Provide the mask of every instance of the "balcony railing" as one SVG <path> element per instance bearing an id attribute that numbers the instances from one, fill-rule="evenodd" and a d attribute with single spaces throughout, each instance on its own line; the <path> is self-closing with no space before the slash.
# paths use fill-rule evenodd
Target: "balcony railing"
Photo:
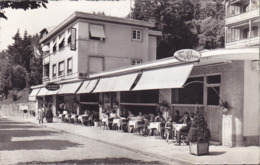
<path id="1" fill-rule="evenodd" d="M 252 18 L 260 16 L 259 15 L 259 8 L 256 9 L 252 11 L 247 12 L 245 13 L 230 17 L 225 19 L 225 23 L 226 25 L 234 23 L 243 21 L 248 20 Z"/>
<path id="2" fill-rule="evenodd" d="M 225 48 L 236 48 L 247 47 L 255 45 L 259 45 L 259 41 L 260 37 L 253 37 L 255 38 L 250 38 L 236 41 L 232 42 L 229 42 L 225 44 Z"/>

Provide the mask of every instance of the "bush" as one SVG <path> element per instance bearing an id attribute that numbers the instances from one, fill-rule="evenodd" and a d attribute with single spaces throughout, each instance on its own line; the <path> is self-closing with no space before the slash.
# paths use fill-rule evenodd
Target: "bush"
<path id="1" fill-rule="evenodd" d="M 192 123 L 190 130 L 188 134 L 188 138 L 190 142 L 209 142 L 210 138 L 210 131 L 207 127 L 207 124 L 202 114 L 200 114 L 198 110 L 197 110 Z"/>

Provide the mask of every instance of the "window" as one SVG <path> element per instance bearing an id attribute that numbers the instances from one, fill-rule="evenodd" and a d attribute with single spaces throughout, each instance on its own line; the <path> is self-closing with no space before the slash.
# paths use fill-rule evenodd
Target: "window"
<path id="1" fill-rule="evenodd" d="M 48 79 L 49 77 L 49 64 L 45 64 L 44 67 L 44 79 Z"/>
<path id="2" fill-rule="evenodd" d="M 190 83 L 190 84 L 186 86 L 184 84 L 184 88 L 178 89 L 172 89 L 172 103 L 175 104 L 203 104 L 203 93 L 204 83 L 203 85 L 204 78 L 202 77 L 196 77 L 192 78 L 188 78 L 188 79 L 185 84 L 186 84 Z M 191 83 L 192 82 L 193 82 L 195 83 Z M 194 82 L 195 81 L 197 82 Z"/>
<path id="3" fill-rule="evenodd" d="M 59 76 L 64 76 L 65 75 L 64 70 L 65 67 L 64 64 L 65 66 L 64 61 L 63 61 L 59 63 L 59 69 L 58 67 L 59 71 L 59 74 L 58 72 Z"/>
<path id="4" fill-rule="evenodd" d="M 142 62 L 142 60 L 132 60 L 132 65 L 135 65 L 143 63 Z"/>
<path id="5" fill-rule="evenodd" d="M 219 105 L 219 99 L 220 87 L 221 79 L 221 75 L 214 75 L 210 76 L 207 76 L 207 105 Z"/>
<path id="6" fill-rule="evenodd" d="M 247 28 L 243 30 L 243 39 L 244 39 L 248 38 L 249 34 L 249 29 Z"/>
<path id="7" fill-rule="evenodd" d="M 218 96 L 220 91 L 220 87 L 207 87 L 207 105 L 219 105 L 219 96 Z"/>
<path id="8" fill-rule="evenodd" d="M 64 41 L 65 43 L 64 39 L 64 35 L 61 35 L 59 38 L 59 44 L 58 42 L 59 46 L 58 44 L 59 48 L 60 49 L 64 47 Z"/>
<path id="9" fill-rule="evenodd" d="M 221 76 L 219 75 L 215 75 L 211 76 L 207 76 L 207 83 L 210 84 L 220 84 L 221 82 Z"/>
<path id="10" fill-rule="evenodd" d="M 80 97 L 80 102 L 99 102 L 99 94 L 97 93 L 87 93 L 85 94 L 81 94 Z"/>
<path id="11" fill-rule="evenodd" d="M 53 45 L 52 49 L 53 53 L 55 53 L 57 49 L 56 44 L 56 39 L 53 40 Z"/>
<path id="12" fill-rule="evenodd" d="M 159 90 L 146 90 L 142 91 L 133 91 L 121 92 L 120 97 L 121 95 L 121 102 L 124 103 L 158 103 L 159 101 Z"/>
<path id="13" fill-rule="evenodd" d="M 135 41 L 142 41 L 142 30 L 138 30 L 134 29 L 132 32 L 132 39 Z"/>
<path id="14" fill-rule="evenodd" d="M 88 67 L 89 67 L 88 69 L 89 73 L 93 73 L 102 72 L 103 70 L 103 66 L 104 66 L 103 62 L 104 58 L 102 57 L 89 57 L 89 63 Z"/>
<path id="15" fill-rule="evenodd" d="M 53 68 L 53 78 L 56 78 L 57 74 L 57 68 L 55 63 L 52 68 Z"/>
<path id="16" fill-rule="evenodd" d="M 259 32 L 258 26 L 253 26 L 252 29 L 251 33 L 251 37 L 258 37 L 258 30 Z"/>
<path id="17" fill-rule="evenodd" d="M 73 73 L 72 72 L 72 58 L 69 58 L 67 61 L 67 74 Z"/>
<path id="18" fill-rule="evenodd" d="M 104 26 L 102 25 L 98 25 L 90 24 L 90 32 L 89 30 L 90 35 L 90 39 L 95 40 L 105 40 L 105 35 Z"/>
<path id="19" fill-rule="evenodd" d="M 235 41 L 240 40 L 240 29 L 232 28 L 231 28 L 227 30 L 227 42 L 231 42 Z"/>

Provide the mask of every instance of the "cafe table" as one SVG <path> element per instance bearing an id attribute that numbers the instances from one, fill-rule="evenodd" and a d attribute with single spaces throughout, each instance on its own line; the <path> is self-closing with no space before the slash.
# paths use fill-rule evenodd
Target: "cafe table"
<path id="1" fill-rule="evenodd" d="M 160 122 L 151 122 L 149 126 L 149 129 L 155 129 L 160 132 L 161 130 L 165 129 L 165 127 L 164 123 Z"/>
<path id="2" fill-rule="evenodd" d="M 178 131 L 182 128 L 186 126 L 186 124 L 181 124 L 173 123 L 172 125 L 174 129 L 174 130 Z"/>
<path id="3" fill-rule="evenodd" d="M 130 120 L 128 124 L 129 126 L 130 127 L 134 127 L 132 128 L 136 129 L 140 128 L 144 126 L 144 121 L 142 120 Z"/>
<path id="4" fill-rule="evenodd" d="M 82 125 L 83 123 L 83 122 L 87 120 L 88 116 L 86 115 L 80 115 L 79 117 L 78 115 L 78 120 L 81 121 Z"/>
<path id="5" fill-rule="evenodd" d="M 113 119 L 113 125 L 116 124 L 118 128 L 120 128 L 122 124 L 122 121 L 126 119 L 124 118 L 121 118 L 117 119 Z"/>

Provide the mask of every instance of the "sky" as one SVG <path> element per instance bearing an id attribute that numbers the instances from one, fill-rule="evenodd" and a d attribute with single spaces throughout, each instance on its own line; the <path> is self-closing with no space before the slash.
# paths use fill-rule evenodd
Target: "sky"
<path id="1" fill-rule="evenodd" d="M 7 46 L 12 44 L 13 40 L 12 38 L 16 33 L 18 28 L 22 36 L 25 30 L 31 35 L 38 33 L 44 28 L 49 27 L 56 26 L 72 14 L 73 12 L 78 11 L 90 13 L 97 12 L 104 12 L 106 15 L 120 17 L 125 17 L 129 14 L 130 10 L 130 0 L 110 1 L 86 1 L 88 0 L 80 1 L 49 1 L 47 5 L 47 9 L 45 8 L 40 8 L 32 10 L 27 10 L 25 11 L 21 9 L 17 10 L 13 9 L 4 9 L 5 13 L 8 18 L 7 20 L 0 18 L 0 51 L 7 49 Z"/>

